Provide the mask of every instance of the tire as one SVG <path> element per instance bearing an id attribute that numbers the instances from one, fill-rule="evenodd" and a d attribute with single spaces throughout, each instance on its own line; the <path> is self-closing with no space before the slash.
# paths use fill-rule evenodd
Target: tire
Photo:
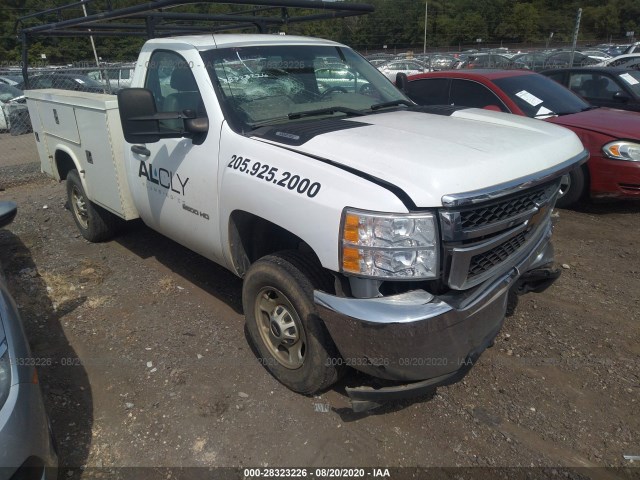
<path id="1" fill-rule="evenodd" d="M 565 183 L 566 179 L 563 176 L 560 195 L 556 202 L 556 206 L 560 208 L 569 208 L 575 205 L 586 196 L 586 192 L 588 183 L 587 179 L 588 177 L 587 173 L 584 168 L 577 168 L 570 172 L 567 178 L 569 182 Z"/>
<path id="2" fill-rule="evenodd" d="M 67 176 L 67 195 L 68 205 L 77 227 L 84 238 L 91 242 L 99 242 L 107 240 L 114 236 L 120 224 L 119 218 L 91 202 L 87 197 L 83 187 L 77 170 L 71 170 Z"/>
<path id="3" fill-rule="evenodd" d="M 308 395 L 324 390 L 336 382 L 342 374 L 342 368 L 336 364 L 339 354 L 324 324 L 318 315 L 313 299 L 313 288 L 321 288 L 331 291 L 331 276 L 311 258 L 296 251 L 285 251 L 261 258 L 249 268 L 243 284 L 242 300 L 249 336 L 258 353 L 261 362 L 276 379 L 293 391 Z"/>

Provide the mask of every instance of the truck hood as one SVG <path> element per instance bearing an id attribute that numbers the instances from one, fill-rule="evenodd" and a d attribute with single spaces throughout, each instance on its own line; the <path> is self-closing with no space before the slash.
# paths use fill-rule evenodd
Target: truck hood
<path id="1" fill-rule="evenodd" d="M 640 115 L 636 112 L 613 109 L 601 107 L 596 109 L 590 110 L 569 115 L 565 115 L 548 119 L 549 122 L 568 127 L 580 128 L 608 135 L 614 138 L 640 140 Z"/>
<path id="2" fill-rule="evenodd" d="M 503 113 L 477 109 L 457 110 L 448 116 L 417 112 L 397 111 L 370 115 L 349 120 L 368 125 L 321 134 L 296 147 L 285 147 L 316 157 L 320 157 L 381 179 L 403 190 L 412 200 L 417 207 L 441 207 L 443 195 L 471 192 L 518 179 L 553 167 L 581 154 L 584 149 L 576 135 L 570 130 L 540 121 Z"/>

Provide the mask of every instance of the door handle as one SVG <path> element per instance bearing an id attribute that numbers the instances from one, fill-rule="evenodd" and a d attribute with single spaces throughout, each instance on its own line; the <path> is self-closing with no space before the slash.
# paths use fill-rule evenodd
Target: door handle
<path id="1" fill-rule="evenodd" d="M 134 153 L 139 154 L 139 155 L 148 157 L 152 154 L 151 153 L 147 148 L 141 145 L 132 145 L 130 150 Z"/>

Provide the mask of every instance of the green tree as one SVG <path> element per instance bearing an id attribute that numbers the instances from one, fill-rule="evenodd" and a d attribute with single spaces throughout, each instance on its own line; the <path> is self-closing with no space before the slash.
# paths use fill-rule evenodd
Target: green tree
<path id="1" fill-rule="evenodd" d="M 517 3 L 513 6 L 512 10 L 496 28 L 495 32 L 500 37 L 520 40 L 526 42 L 532 41 L 539 38 L 539 15 L 538 11 L 534 5 L 529 3 Z"/>
<path id="2" fill-rule="evenodd" d="M 583 12 L 583 25 L 586 30 L 592 32 L 599 37 L 607 38 L 611 35 L 617 35 L 620 31 L 620 16 L 617 6 L 613 4 L 601 5 L 603 6 L 586 7 Z"/>

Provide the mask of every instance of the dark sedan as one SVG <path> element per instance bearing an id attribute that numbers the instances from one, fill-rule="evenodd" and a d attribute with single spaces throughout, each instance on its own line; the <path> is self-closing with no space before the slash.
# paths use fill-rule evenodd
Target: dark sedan
<path id="1" fill-rule="evenodd" d="M 97 93 L 105 93 L 105 86 L 85 75 L 75 74 L 52 73 L 52 74 L 35 75 L 29 78 L 29 89 L 47 89 L 51 88 L 86 92 Z M 22 90 L 28 90 L 24 86 L 24 82 L 15 86 Z"/>
<path id="2" fill-rule="evenodd" d="M 409 97 L 420 105 L 448 105 L 481 108 L 536 118 L 567 127 L 576 133 L 590 154 L 590 159 L 586 166 L 573 170 L 562 184 L 558 206 L 567 207 L 576 203 L 586 194 L 596 197 L 627 197 L 640 198 L 640 117 L 638 113 L 592 106 L 569 90 L 543 75 L 524 70 L 455 70 L 416 75 L 409 78 L 406 88 Z"/>
<path id="3" fill-rule="evenodd" d="M 593 67 L 589 68 L 576 68 L 549 70 L 540 73 L 569 88 L 593 105 L 640 112 L 640 71 L 629 69 L 601 67 Z"/>
<path id="4" fill-rule="evenodd" d="M 571 51 L 560 51 L 549 54 L 544 63 L 544 68 L 549 69 L 586 66 L 598 64 L 600 60 L 591 57 L 583 54 L 577 51 L 573 53 L 573 63 L 571 59 L 572 55 Z"/>

